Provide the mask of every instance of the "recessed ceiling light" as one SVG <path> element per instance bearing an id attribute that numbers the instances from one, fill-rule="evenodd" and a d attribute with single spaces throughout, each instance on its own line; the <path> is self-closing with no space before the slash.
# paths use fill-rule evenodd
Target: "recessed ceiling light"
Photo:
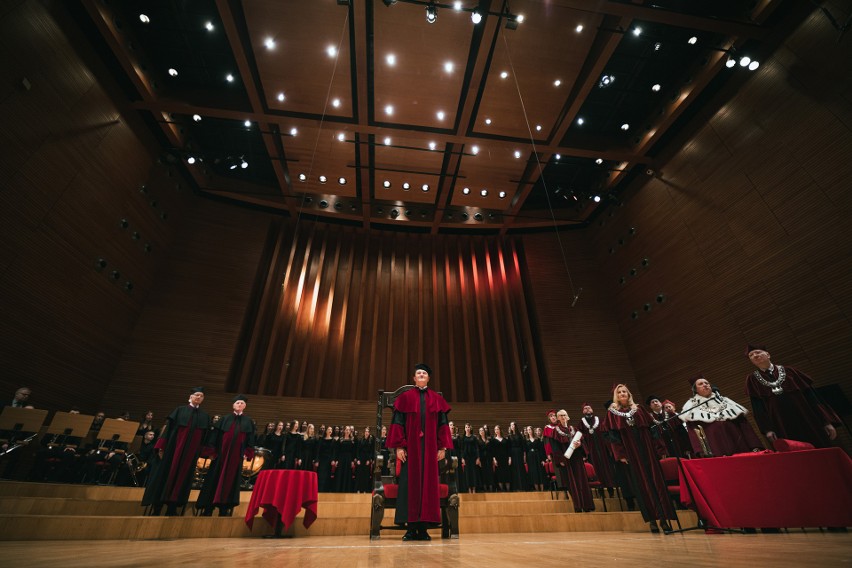
<path id="1" fill-rule="evenodd" d="M 652 91 L 656 92 L 660 91 L 661 87 L 661 85 L 659 84 L 653 84 L 651 88 Z"/>
<path id="2" fill-rule="evenodd" d="M 327 177 L 324 175 L 320 175 L 318 179 L 321 184 L 325 184 L 327 181 Z"/>
<path id="3" fill-rule="evenodd" d="M 396 56 L 395 54 L 388 54 L 386 57 L 386 61 L 388 65 L 393 66 L 395 66 L 397 61 Z"/>
<path id="4" fill-rule="evenodd" d="M 276 46 L 276 43 L 273 38 L 269 37 L 265 39 L 264 43 L 265 47 L 269 50 L 273 50 Z"/>
<path id="5" fill-rule="evenodd" d="M 470 192 L 470 188 L 468 187 L 464 187 L 462 191 L 462 192 L 464 195 L 468 195 Z"/>
<path id="6" fill-rule="evenodd" d="M 660 50 L 662 46 L 661 42 L 655 42 L 654 47 L 654 51 L 658 51 Z"/>
<path id="7" fill-rule="evenodd" d="M 298 176 L 299 181 L 303 182 L 306 181 L 307 177 L 307 175 L 303 173 L 300 173 Z"/>
<path id="8" fill-rule="evenodd" d="M 597 165 L 601 165 L 603 163 L 603 159 L 599 158 L 595 160 L 595 162 Z"/>
<path id="9" fill-rule="evenodd" d="M 391 105 L 387 105 L 384 110 L 387 115 L 393 115 L 394 109 L 395 108 Z"/>
<path id="10" fill-rule="evenodd" d="M 192 117 L 195 122 L 200 122 L 202 119 L 202 117 L 198 114 L 194 114 Z"/>
<path id="11" fill-rule="evenodd" d="M 326 48 L 326 53 L 327 53 L 329 57 L 335 57 L 337 54 L 337 48 L 331 45 Z"/>
<path id="12" fill-rule="evenodd" d="M 448 61 L 444 63 L 444 68 L 445 72 L 450 73 L 452 73 L 454 69 L 454 65 L 452 61 Z"/>
<path id="13" fill-rule="evenodd" d="M 690 45 L 694 45 L 697 43 L 698 39 L 696 36 L 693 36 L 689 38 L 688 42 Z"/>
<path id="14" fill-rule="evenodd" d="M 178 75 L 178 71 L 174 68 L 169 68 L 168 70 L 168 74 L 173 77 Z"/>
<path id="15" fill-rule="evenodd" d="M 241 168 L 244 169 L 248 168 L 248 162 L 243 159 L 242 158 L 240 165 Z"/>
<path id="16" fill-rule="evenodd" d="M 600 80 L 599 83 L 599 88 L 604 88 L 609 86 L 615 81 L 615 77 L 612 75 L 603 75 Z"/>
<path id="17" fill-rule="evenodd" d="M 340 107 L 341 103 L 340 99 L 336 98 L 332 100 L 332 106 L 336 108 Z"/>
<path id="18" fill-rule="evenodd" d="M 506 191 L 500 191 L 498 194 L 499 198 L 502 199 L 506 197 L 507 195 Z"/>
<path id="19" fill-rule="evenodd" d="M 500 73 L 500 78 L 502 79 L 506 79 L 508 76 L 508 72 L 504 71 Z"/>
<path id="20" fill-rule="evenodd" d="M 535 129 L 536 131 L 540 131 L 542 130 L 542 126 L 540 125 L 536 125 Z"/>
<path id="21" fill-rule="evenodd" d="M 410 187 L 410 183 L 406 182 L 405 181 L 402 185 L 402 188 L 405 190 L 409 190 L 411 186 Z"/>
<path id="22" fill-rule="evenodd" d="M 478 10 L 474 10 L 471 14 L 471 20 L 473 24 L 479 24 L 482 20 L 482 15 Z"/>
<path id="23" fill-rule="evenodd" d="M 286 97 L 285 98 L 285 94 L 283 92 L 279 92 L 281 93 L 278 93 L 277 98 L 279 102 L 284 102 Z"/>
<path id="24" fill-rule="evenodd" d="M 246 128 L 250 128 L 251 126 L 251 122 L 250 120 L 246 120 L 244 123 L 244 125 Z"/>
<path id="25" fill-rule="evenodd" d="M 490 118 L 486 118 L 485 120 L 485 124 L 488 125 L 490 125 L 492 121 L 491 120 Z"/>
<path id="26" fill-rule="evenodd" d="M 345 141 L 345 134 L 341 132 L 342 133 L 338 133 L 337 137 L 338 141 L 342 141 L 341 142 Z"/>
<path id="27" fill-rule="evenodd" d="M 150 23 L 150 18 L 145 14 L 141 14 L 140 13 L 139 18 L 141 22 L 146 24 Z"/>
<path id="28" fill-rule="evenodd" d="M 229 82 L 233 82 L 234 80 L 234 76 L 230 73 L 226 75 L 226 81 Z"/>
<path id="29" fill-rule="evenodd" d="M 577 122 L 578 125 L 583 125 L 585 121 L 584 120 L 581 116 L 580 118 L 578 118 L 576 122 Z"/>
<path id="30" fill-rule="evenodd" d="M 514 152 L 514 156 L 517 160 L 518 159 L 521 157 L 521 152 L 517 150 Z"/>
<path id="31" fill-rule="evenodd" d="M 205 28 L 209 31 L 213 31 L 214 30 L 214 26 L 212 22 L 211 21 L 207 21 L 205 24 Z"/>
<path id="32" fill-rule="evenodd" d="M 561 81 L 560 79 L 556 79 L 553 84 L 554 84 L 555 87 L 559 87 L 561 85 Z"/>
<path id="33" fill-rule="evenodd" d="M 561 154 L 558 154 L 558 152 L 555 156 L 555 160 L 560 160 L 561 158 Z"/>
<path id="34" fill-rule="evenodd" d="M 390 137 L 385 137 L 384 140 L 384 144 L 387 145 L 391 145 L 392 141 Z"/>
<path id="35" fill-rule="evenodd" d="M 339 177 L 338 179 L 338 183 L 341 185 L 345 185 L 347 182 L 346 178 L 344 177 Z"/>
<path id="36" fill-rule="evenodd" d="M 621 130 L 625 131 L 629 130 L 629 124 L 627 123 L 623 123 L 621 126 Z"/>
<path id="37" fill-rule="evenodd" d="M 597 203 L 599 203 L 601 201 L 601 197 L 599 195 L 595 195 L 593 198 L 593 201 Z"/>
<path id="38" fill-rule="evenodd" d="M 191 156 L 190 155 L 187 159 L 187 163 L 192 164 L 194 164 L 196 161 L 195 157 Z"/>
<path id="39" fill-rule="evenodd" d="M 391 183 L 389 180 L 384 180 L 383 183 L 383 187 L 386 188 L 390 188 L 392 184 Z"/>
<path id="40" fill-rule="evenodd" d="M 445 117 L 445 115 L 444 111 L 438 111 L 436 115 L 438 120 L 443 121 Z"/>
<path id="41" fill-rule="evenodd" d="M 471 147 L 471 152 L 473 155 L 477 155 L 479 152 L 479 147 L 475 145 Z"/>
<path id="42" fill-rule="evenodd" d="M 436 144 L 434 141 L 430 141 L 428 145 L 430 150 L 435 150 L 436 148 Z"/>
<path id="43" fill-rule="evenodd" d="M 480 192 L 481 196 L 486 197 L 488 194 L 488 190 L 484 188 Z"/>
<path id="44" fill-rule="evenodd" d="M 636 27 L 635 29 L 634 27 L 633 34 L 637 37 L 641 35 L 642 31 L 641 27 Z"/>
<path id="45" fill-rule="evenodd" d="M 575 29 L 576 32 L 579 33 L 583 31 L 584 27 L 582 24 L 578 24 Z"/>
<path id="46" fill-rule="evenodd" d="M 455 1 L 453 4 L 453 8 L 458 11 L 461 11 L 462 9 L 462 2 L 460 1 Z"/>
<path id="47" fill-rule="evenodd" d="M 429 190 L 430 189 L 428 184 L 424 184 L 421 186 L 421 190 L 424 192 L 428 192 Z"/>
<path id="48" fill-rule="evenodd" d="M 519 23 L 523 23 L 524 19 L 525 21 L 525 16 L 522 14 L 518 14 L 516 18 L 516 21 Z"/>
<path id="49" fill-rule="evenodd" d="M 295 137 L 297 134 L 298 133 L 297 128 L 294 127 L 290 129 L 290 135 Z"/>

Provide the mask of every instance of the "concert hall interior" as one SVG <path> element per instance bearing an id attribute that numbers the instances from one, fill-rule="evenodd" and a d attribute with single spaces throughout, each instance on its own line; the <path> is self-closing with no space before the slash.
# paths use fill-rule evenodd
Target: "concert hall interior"
<path id="1" fill-rule="evenodd" d="M 58 411 L 141 422 L 151 410 L 154 430 L 201 385 L 206 413 L 227 416 L 241 394 L 261 438 L 266 424 L 277 421 L 376 428 L 376 396 L 412 382 L 414 364 L 428 362 L 431 388 L 443 394 L 461 436 L 466 424 L 545 428 L 549 409 L 565 409 L 576 426 L 587 403 L 602 420 L 616 384 L 626 384 L 638 404 L 656 396 L 681 410 L 699 376 L 746 409 L 746 426 L 771 450 L 745 385 L 757 374 L 748 353 L 765 348 L 777 368 L 804 369 L 839 420 L 831 446 L 849 453 L 852 439 L 843 421 L 852 413 L 852 233 L 845 227 L 852 213 L 852 38 L 849 0 L 462 0 L 181 0 L 10 0 L 0 6 L 0 58 L 2 62 L 0 188 L 0 391 L 10 407 L 17 388 L 29 388 L 28 404 L 44 414 L 42 434 Z M 82 466 L 74 487 L 22 482 L 36 458 L 34 441 L 0 460 L 0 540 L 99 539 L 104 517 L 116 518 L 111 539 L 253 537 L 241 519 L 149 518 L 142 529 L 141 491 Z M 640 540 L 659 539 L 623 499 L 594 492 L 595 513 L 579 512 L 545 488 L 486 505 L 500 494 L 461 494 L 461 547 L 467 530 L 486 545 L 488 533 L 600 532 L 603 539 L 629 532 L 639 558 L 656 558 Z M 370 495 L 332 496 L 321 491 L 317 525 L 290 529 L 297 539 L 335 536 L 368 544 Z M 700 556 L 702 539 L 750 539 L 761 550 L 773 550 L 776 537 L 823 549 L 827 563 L 847 534 L 783 535 L 678 535 Z M 715 551 L 733 564 L 757 561 L 733 544 Z M 696 513 L 679 510 L 682 525 L 695 525 Z M 573 535 L 582 546 L 602 547 L 602 542 Z M 236 517 L 244 516 L 250 493 L 244 492 Z M 396 562 L 390 547 L 373 560 Z M 20 566 L 37 560 L 20 549 Z"/>

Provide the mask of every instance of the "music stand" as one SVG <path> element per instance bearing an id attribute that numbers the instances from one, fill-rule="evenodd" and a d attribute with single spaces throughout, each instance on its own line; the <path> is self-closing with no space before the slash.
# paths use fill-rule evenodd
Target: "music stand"
<path id="1" fill-rule="evenodd" d="M 108 441 L 112 442 L 112 446 L 108 448 L 111 452 L 114 450 L 116 443 L 122 442 L 127 443 L 128 448 L 133 440 L 139 427 L 139 422 L 134 422 L 116 419 L 105 419 L 99 431 L 95 436 L 97 440 L 104 442 Z"/>
<path id="2" fill-rule="evenodd" d="M 39 409 L 31 409 L 7 406 L 0 412 L 0 431 L 4 431 L 9 433 L 9 444 L 15 443 L 18 434 L 27 433 L 34 434 L 39 431 L 46 419 L 48 411 Z"/>
<path id="3" fill-rule="evenodd" d="M 65 412 L 56 412 L 52 421 L 47 430 L 47 434 L 55 434 L 54 441 L 57 445 L 64 445 L 64 439 L 71 437 L 77 437 L 82 441 L 86 435 L 94 419 L 94 416 Z M 60 436 L 64 438 L 62 443 L 57 441 Z"/>

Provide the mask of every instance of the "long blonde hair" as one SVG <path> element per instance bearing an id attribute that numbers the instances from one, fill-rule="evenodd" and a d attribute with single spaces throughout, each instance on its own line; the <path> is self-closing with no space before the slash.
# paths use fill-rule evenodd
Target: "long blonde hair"
<path id="1" fill-rule="evenodd" d="M 613 390 L 613 403 L 616 407 L 620 406 L 617 395 L 618 390 L 623 387 L 628 393 L 628 404 L 630 408 L 636 408 L 636 403 L 634 402 L 632 394 L 629 388 L 624 384 L 617 384 Z"/>

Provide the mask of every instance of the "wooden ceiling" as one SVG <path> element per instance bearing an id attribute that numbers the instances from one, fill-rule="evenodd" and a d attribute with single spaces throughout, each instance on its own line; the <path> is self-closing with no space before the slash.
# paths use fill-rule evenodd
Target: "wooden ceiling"
<path id="1" fill-rule="evenodd" d="M 427 2 L 366 0 L 186 0 L 171 2 L 81 0 L 72 11 L 124 94 L 159 139 L 166 159 L 183 165 L 199 192 L 282 213 L 371 228 L 434 233 L 495 233 L 585 225 L 604 208 L 617 202 L 628 183 L 644 175 L 657 156 L 726 82 L 746 80 L 748 67 L 724 65 L 728 58 L 766 54 L 769 38 L 790 2 L 782 0 L 657 0 L 653 2 L 604 0 L 472 0 L 436 3 L 437 22 L 426 22 Z M 470 20 L 474 8 L 484 16 L 479 24 Z"/>

